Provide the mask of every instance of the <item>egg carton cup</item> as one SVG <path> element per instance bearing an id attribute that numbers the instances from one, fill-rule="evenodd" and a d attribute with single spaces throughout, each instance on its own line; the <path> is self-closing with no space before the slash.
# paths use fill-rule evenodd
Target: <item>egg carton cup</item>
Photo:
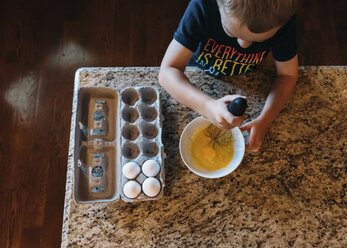
<path id="1" fill-rule="evenodd" d="M 161 138 L 162 134 L 162 120 L 160 95 L 158 89 L 152 86 L 137 86 L 119 90 L 97 87 L 81 87 L 78 92 L 78 102 L 76 114 L 74 166 L 74 200 L 79 203 L 116 201 L 120 199 L 127 202 L 153 200 L 157 199 L 162 196 L 165 183 L 164 158 L 165 155 Z M 142 192 L 139 196 L 133 199 L 126 197 L 123 192 L 124 183 L 130 181 L 122 175 L 123 165 L 131 161 L 136 162 L 141 168 L 140 174 L 134 179 L 142 186 L 143 181 L 147 178 L 142 172 L 142 164 L 148 159 L 157 161 L 160 166 L 160 172 L 155 177 L 159 180 L 161 187 L 159 194 L 154 197 L 149 197 Z"/>
<path id="2" fill-rule="evenodd" d="M 121 129 L 120 146 L 122 147 L 121 156 L 121 163 L 122 167 L 129 162 L 135 162 L 140 166 L 141 170 L 140 174 L 134 179 L 127 179 L 122 173 L 121 183 L 122 189 L 127 182 L 131 180 L 136 180 L 142 187 L 142 184 L 147 177 L 142 171 L 142 166 L 145 161 L 150 160 L 155 160 L 160 166 L 159 174 L 155 176 L 159 181 L 161 185 L 161 189 L 158 195 L 154 197 L 149 197 L 141 191 L 140 195 L 134 199 L 126 197 L 123 192 L 121 195 L 122 200 L 127 202 L 153 200 L 157 199 L 162 196 L 165 183 L 165 175 L 163 163 L 164 157 L 164 152 L 161 138 L 162 136 L 162 128 L 161 105 L 158 88 L 152 87 L 140 87 L 135 87 L 123 89 L 120 93 L 121 97 L 120 105 L 121 113 Z"/>

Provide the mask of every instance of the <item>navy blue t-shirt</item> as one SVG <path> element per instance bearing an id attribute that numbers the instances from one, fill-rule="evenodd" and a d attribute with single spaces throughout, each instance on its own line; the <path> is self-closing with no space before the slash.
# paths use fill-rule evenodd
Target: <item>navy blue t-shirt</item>
<path id="1" fill-rule="evenodd" d="M 177 30 L 174 35 L 174 39 L 185 47 L 194 52 L 190 65 L 194 64 L 211 75 L 227 76 L 243 74 L 254 69 L 256 65 L 262 62 L 271 49 L 274 59 L 278 61 L 287 61 L 294 57 L 297 53 L 296 36 L 296 17 L 294 16 L 284 25 L 280 28 L 274 36 L 262 42 L 253 42 L 251 46 L 243 48 L 237 43 L 237 38 L 228 36 L 225 32 L 222 25 L 220 14 L 216 0 L 192 0 L 186 10 Z"/>

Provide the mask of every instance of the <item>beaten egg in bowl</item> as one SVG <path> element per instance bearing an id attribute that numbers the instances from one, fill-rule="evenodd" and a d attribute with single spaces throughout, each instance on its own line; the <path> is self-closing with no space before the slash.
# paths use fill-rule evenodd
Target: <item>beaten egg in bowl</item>
<path id="1" fill-rule="evenodd" d="M 227 175 L 234 171 L 238 167 L 242 160 L 244 155 L 245 149 L 244 137 L 239 128 L 234 128 L 230 130 L 232 135 L 232 142 L 230 142 L 230 147 L 223 146 L 220 148 L 213 147 L 209 147 L 208 144 L 211 138 L 207 135 L 200 133 L 199 135 L 199 131 L 204 130 L 211 124 L 208 120 L 202 117 L 198 117 L 189 123 L 184 129 L 181 135 L 179 145 L 179 149 L 182 160 L 187 168 L 197 175 L 207 178 L 219 178 Z M 220 149 L 223 151 L 216 151 L 216 149 Z M 196 144 L 192 145 L 195 139 Z"/>
<path id="2" fill-rule="evenodd" d="M 191 153 L 192 159 L 196 164 L 196 165 L 205 169 L 209 171 L 215 171 L 224 168 L 226 168 L 229 163 L 233 158 L 234 148 L 233 139 L 226 145 L 221 146 L 211 141 L 211 137 L 206 136 L 205 128 L 202 128 L 197 131 L 192 140 L 191 147 Z"/>

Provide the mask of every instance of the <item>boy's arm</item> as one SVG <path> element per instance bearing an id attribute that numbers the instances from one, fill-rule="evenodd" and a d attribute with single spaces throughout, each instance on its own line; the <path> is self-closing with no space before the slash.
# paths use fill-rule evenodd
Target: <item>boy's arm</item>
<path id="1" fill-rule="evenodd" d="M 185 75 L 184 73 L 186 66 L 191 58 L 193 54 L 193 52 L 183 46 L 175 40 L 172 40 L 165 54 L 161 64 L 159 76 L 159 81 L 162 87 L 174 98 L 178 101 L 199 113 L 205 112 L 204 107 L 204 103 L 210 100 L 210 97 L 204 94 L 193 86 Z"/>
<path id="2" fill-rule="evenodd" d="M 287 61 L 283 62 L 276 61 L 276 66 L 277 74 L 273 85 L 268 95 L 266 102 L 262 111 L 260 115 L 254 120 L 245 124 L 241 129 L 243 131 L 247 130 L 250 134 L 250 140 L 246 148 L 249 151 L 259 151 L 265 136 L 266 131 L 270 126 L 284 106 L 294 89 L 297 81 L 298 75 L 298 61 L 297 56 Z"/>
<path id="3" fill-rule="evenodd" d="M 193 54 L 193 52 L 182 45 L 175 40 L 173 40 L 170 44 L 166 52 L 160 67 L 159 80 L 162 87 L 174 98 L 179 102 L 192 109 L 208 119 L 214 124 L 219 127 L 228 129 L 240 125 L 243 121 L 245 117 L 235 117 L 227 111 L 227 103 L 238 97 L 229 95 L 217 100 L 215 100 L 202 92 L 193 86 L 185 75 L 184 72 L 187 65 Z"/>

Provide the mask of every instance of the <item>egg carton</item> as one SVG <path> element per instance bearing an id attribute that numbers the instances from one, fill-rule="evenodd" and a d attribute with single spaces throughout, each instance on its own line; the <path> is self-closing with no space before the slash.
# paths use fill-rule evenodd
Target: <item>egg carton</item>
<path id="1" fill-rule="evenodd" d="M 160 95 L 157 87 L 147 86 L 138 86 L 116 90 L 108 88 L 90 87 L 79 88 L 77 109 L 76 113 L 74 171 L 74 198 L 76 202 L 103 202 L 116 201 L 120 199 L 127 202 L 153 200 L 157 199 L 162 196 L 165 183 L 164 158 L 164 151 L 161 138 L 162 134 L 162 120 Z M 149 197 L 142 191 L 142 183 L 148 178 L 142 171 L 142 166 L 146 160 L 154 160 L 159 164 L 160 170 L 158 174 L 154 176 L 160 183 L 160 191 L 155 197 Z M 131 180 L 138 182 L 141 186 L 141 193 L 135 198 L 128 198 L 123 191 L 124 185 Z M 122 172 L 123 166 L 129 162 L 134 162 L 140 166 L 140 173 L 133 179 L 127 179 Z"/>

